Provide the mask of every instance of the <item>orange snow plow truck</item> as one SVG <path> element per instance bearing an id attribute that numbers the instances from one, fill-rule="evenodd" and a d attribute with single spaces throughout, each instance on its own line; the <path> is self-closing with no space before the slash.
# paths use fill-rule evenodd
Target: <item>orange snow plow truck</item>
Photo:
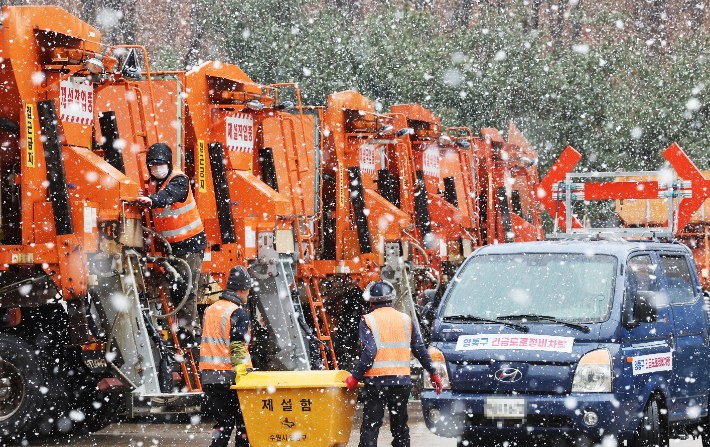
<path id="1" fill-rule="evenodd" d="M 192 286 L 189 266 L 167 253 L 156 252 L 157 240 L 147 243 L 140 210 L 134 203 L 148 174 L 140 156 L 153 141 L 175 141 L 177 135 L 169 122 L 161 122 L 152 85 L 122 75 L 119 47 L 102 52 L 99 31 L 56 7 L 4 7 L 0 39 L 0 75 L 3 87 L 0 91 L 0 285 L 0 437 L 3 442 L 17 442 L 27 437 L 55 433 L 85 433 L 103 428 L 122 407 L 129 416 L 199 411 L 200 381 L 191 354 L 181 349 L 169 319 L 178 309 L 169 307 L 162 289 L 169 282 L 184 281 L 188 295 Z M 110 111 L 123 108 L 134 128 L 121 141 Z M 107 100 L 106 91 L 122 90 L 121 94 Z M 174 388 L 176 374 L 187 386 Z M 104 138 L 98 138 L 97 125 L 101 124 Z"/>

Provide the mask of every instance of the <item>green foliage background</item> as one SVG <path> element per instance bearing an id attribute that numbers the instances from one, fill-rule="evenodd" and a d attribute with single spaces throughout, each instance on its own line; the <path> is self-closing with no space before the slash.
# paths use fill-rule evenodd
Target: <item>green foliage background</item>
<path id="1" fill-rule="evenodd" d="M 542 175 L 567 145 L 571 145 L 585 155 L 580 167 L 599 170 L 634 169 L 657 169 L 663 165 L 662 151 L 676 140 L 701 168 L 708 168 L 706 144 L 710 130 L 710 111 L 707 104 L 710 79 L 707 35 L 702 31 L 668 44 L 671 48 L 663 59 L 648 57 L 643 38 L 620 29 L 625 17 L 601 10 L 581 22 L 590 45 L 570 41 L 554 49 L 544 31 L 526 30 L 526 10 L 483 10 L 476 25 L 451 29 L 441 23 L 440 14 L 400 7 L 385 7 L 356 21 L 334 8 L 324 8 L 303 0 L 227 0 L 212 5 L 209 24 L 210 41 L 226 55 L 226 62 L 236 64 L 258 83 L 298 82 L 306 104 L 326 105 L 328 93 L 354 88 L 375 102 L 380 111 L 387 112 L 392 104 L 418 102 L 440 116 L 445 126 L 469 126 L 477 133 L 483 126 L 505 130 L 512 119 L 539 151 Z"/>

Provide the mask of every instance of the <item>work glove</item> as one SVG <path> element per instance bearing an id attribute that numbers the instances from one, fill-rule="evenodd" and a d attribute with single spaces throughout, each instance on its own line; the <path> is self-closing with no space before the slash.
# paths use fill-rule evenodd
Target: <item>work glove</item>
<path id="1" fill-rule="evenodd" d="M 136 199 L 139 204 L 150 207 L 152 204 L 152 198 L 140 196 Z"/>
<path id="2" fill-rule="evenodd" d="M 235 383 L 238 383 L 240 379 L 248 374 L 246 364 L 239 364 L 234 367 L 235 372 L 236 374 Z"/>
<path id="3" fill-rule="evenodd" d="M 352 376 L 353 375 L 350 375 L 342 382 L 346 384 L 348 390 L 351 390 L 357 387 L 359 381 Z"/>
<path id="4" fill-rule="evenodd" d="M 443 389 L 443 385 L 439 375 L 437 374 L 432 374 L 430 377 L 431 382 L 436 385 L 437 396 L 438 395 L 440 395 Z"/>

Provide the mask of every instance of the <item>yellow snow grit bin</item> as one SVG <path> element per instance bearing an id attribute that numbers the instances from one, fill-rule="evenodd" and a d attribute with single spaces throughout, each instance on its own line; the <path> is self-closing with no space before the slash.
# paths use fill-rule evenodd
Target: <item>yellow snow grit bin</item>
<path id="1" fill-rule="evenodd" d="M 345 371 L 290 371 L 286 372 L 252 372 L 240 378 L 232 388 L 237 390 L 251 447 L 326 447 L 345 446 L 349 440 L 357 397 L 357 388 L 349 392 L 343 382 L 351 373 Z"/>

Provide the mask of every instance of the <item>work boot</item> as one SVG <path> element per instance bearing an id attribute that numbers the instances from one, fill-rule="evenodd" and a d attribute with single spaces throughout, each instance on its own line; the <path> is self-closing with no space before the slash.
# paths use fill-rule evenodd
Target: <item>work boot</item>
<path id="1" fill-rule="evenodd" d="M 238 447 L 250 447 L 250 445 L 246 433 L 237 433 L 236 435 L 235 442 L 235 446 Z"/>
<path id="2" fill-rule="evenodd" d="M 212 441 L 209 447 L 228 447 L 231 431 L 228 435 L 223 429 L 213 429 L 212 436 Z"/>

